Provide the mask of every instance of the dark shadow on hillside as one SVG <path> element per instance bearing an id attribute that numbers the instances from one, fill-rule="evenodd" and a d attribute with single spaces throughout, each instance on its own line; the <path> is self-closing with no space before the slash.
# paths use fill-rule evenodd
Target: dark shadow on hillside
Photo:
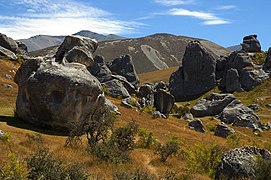
<path id="1" fill-rule="evenodd" d="M 47 126 L 38 126 L 22 120 L 22 119 L 10 116 L 0 116 L 0 122 L 5 122 L 9 125 L 18 128 L 25 129 L 33 131 L 40 133 L 49 135 L 62 136 L 67 136 L 68 134 L 69 133 L 61 131 L 55 130 L 51 130 L 53 129 Z"/>

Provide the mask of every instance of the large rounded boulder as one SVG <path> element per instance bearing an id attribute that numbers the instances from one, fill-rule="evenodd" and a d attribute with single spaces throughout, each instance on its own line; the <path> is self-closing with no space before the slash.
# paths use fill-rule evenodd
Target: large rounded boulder
<path id="1" fill-rule="evenodd" d="M 221 162 L 218 166 L 216 172 L 216 178 L 214 179 L 255 179 L 257 175 L 257 160 L 260 158 L 266 160 L 271 160 L 271 154 L 268 150 L 261 149 L 254 147 L 242 147 L 240 148 L 236 148 L 231 150 L 223 155 Z"/>
<path id="2" fill-rule="evenodd" d="M 99 81 L 93 76 L 92 76 L 84 65 L 77 63 L 60 64 L 53 61 L 47 61 L 31 59 L 24 62 L 17 72 L 15 78 L 15 82 L 18 84 L 19 88 L 16 105 L 16 114 L 24 120 L 38 125 L 52 127 L 53 129 L 68 130 L 71 124 L 76 123 L 81 123 L 87 121 L 96 112 L 98 112 L 97 109 L 106 108 L 107 101 L 103 95 L 102 89 Z"/>
<path id="3" fill-rule="evenodd" d="M 64 41 L 58 49 L 55 56 L 55 61 L 58 62 L 64 62 L 62 63 L 69 62 L 75 62 L 83 64 L 87 66 L 88 67 L 92 66 L 94 62 L 94 59 L 93 54 L 97 48 L 97 41 L 93 39 L 86 37 L 71 35 L 65 37 Z"/>
<path id="4" fill-rule="evenodd" d="M 195 98 L 214 88 L 216 85 L 215 73 L 216 69 L 216 60 L 214 56 L 207 49 L 203 47 L 199 41 L 193 41 L 188 44 L 185 52 L 184 57 L 182 61 L 182 65 L 177 71 L 172 74 L 170 78 L 170 82 L 169 86 L 170 92 L 175 98 L 176 101 L 181 101 Z"/>

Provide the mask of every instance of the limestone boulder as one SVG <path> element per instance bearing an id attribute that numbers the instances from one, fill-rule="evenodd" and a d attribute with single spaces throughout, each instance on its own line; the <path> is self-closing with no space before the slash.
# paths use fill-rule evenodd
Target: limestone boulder
<path id="1" fill-rule="evenodd" d="M 227 124 L 233 124 L 234 126 L 238 126 L 250 128 L 255 129 L 261 129 L 262 125 L 261 125 L 259 117 L 249 108 L 241 103 L 241 101 L 237 100 L 235 100 L 230 103 L 230 104 L 226 106 L 220 115 L 220 117 L 221 121 Z"/>
<path id="2" fill-rule="evenodd" d="M 269 48 L 268 51 L 267 56 L 264 63 L 263 68 L 265 71 L 269 71 L 271 68 L 271 48 Z"/>
<path id="3" fill-rule="evenodd" d="M 235 133 L 235 130 L 232 128 L 231 128 L 225 124 L 224 123 L 222 123 L 218 125 L 217 124 L 216 129 L 214 135 L 217 136 L 221 137 L 226 138 L 230 135 Z"/>
<path id="4" fill-rule="evenodd" d="M 94 62 L 92 66 L 88 68 L 91 74 L 97 78 L 101 83 L 111 80 L 112 80 L 112 73 L 108 67 L 107 66 L 105 62 L 105 60 L 103 56 L 97 55 L 94 58 Z"/>
<path id="5" fill-rule="evenodd" d="M 230 94 L 224 94 L 212 93 L 204 98 L 200 99 L 190 110 L 192 114 L 196 117 L 212 116 L 220 114 L 224 109 L 229 104 L 236 99 L 234 95 Z"/>
<path id="6" fill-rule="evenodd" d="M 0 46 L 0 58 L 7 59 L 11 60 L 16 61 L 17 59 L 16 55 L 11 51 L 5 48 Z"/>
<path id="7" fill-rule="evenodd" d="M 66 131 L 71 127 L 71 124 L 84 124 L 91 118 L 93 114 L 100 112 L 110 106 L 110 107 L 114 108 L 103 95 L 101 84 L 99 82 L 94 76 L 92 76 L 84 65 L 77 63 L 68 63 L 64 65 L 53 61 L 45 61 L 41 59 L 29 59 L 23 63 L 17 72 L 15 78 L 15 82 L 19 85 L 19 90 L 16 103 L 16 115 L 26 121 L 41 126 L 45 126 Z"/>
<path id="8" fill-rule="evenodd" d="M 130 97 L 130 94 L 129 93 L 120 81 L 115 79 L 111 79 L 113 80 L 107 81 L 101 84 L 105 87 L 106 91 L 106 93 L 110 96 L 116 98 L 125 98 Z"/>
<path id="9" fill-rule="evenodd" d="M 135 67 L 133 63 L 132 58 L 130 55 L 126 55 L 119 57 L 113 60 L 107 64 L 109 68 L 112 72 L 125 77 L 128 81 L 129 82 L 136 87 L 138 87 L 139 83 L 139 78 L 135 70 Z"/>
<path id="10" fill-rule="evenodd" d="M 261 149 L 254 147 L 239 147 L 241 148 L 236 148 L 229 151 L 224 154 L 222 158 L 220 163 L 217 168 L 216 171 L 215 179 L 255 179 L 256 177 L 256 169 L 257 161 L 260 157 L 264 160 L 271 160 L 271 154 L 268 150 Z"/>
<path id="11" fill-rule="evenodd" d="M 173 96 L 165 91 L 161 90 L 154 92 L 154 106 L 156 109 L 158 111 L 165 115 L 169 114 L 175 102 L 174 96 Z"/>
<path id="12" fill-rule="evenodd" d="M 11 51 L 16 54 L 19 52 L 17 43 L 11 38 L 6 36 L 5 34 L 0 33 L 0 46 Z"/>
<path id="13" fill-rule="evenodd" d="M 241 44 L 242 48 L 243 51 L 248 52 L 261 52 L 261 47 L 260 43 L 257 38 L 257 35 L 247 35 L 249 36 L 245 36 L 243 39 L 243 43 Z"/>
<path id="14" fill-rule="evenodd" d="M 203 125 L 202 121 L 197 119 L 198 120 L 191 120 L 188 124 L 188 126 L 189 128 L 202 133 L 205 133 L 205 129 Z"/>
<path id="15" fill-rule="evenodd" d="M 177 71 L 172 74 L 170 78 L 169 85 L 170 93 L 174 96 L 176 101 L 181 101 L 195 98 L 214 88 L 216 85 L 216 80 L 215 76 L 216 70 L 216 59 L 207 49 L 202 46 L 200 42 L 196 41 L 192 41 L 187 45 L 185 53 L 182 61 L 182 65 Z"/>
<path id="16" fill-rule="evenodd" d="M 220 90 L 224 92 L 228 92 L 231 93 L 235 91 L 240 91 L 244 90 L 247 91 L 251 90 L 261 83 L 263 81 L 269 78 L 269 76 L 262 68 L 257 66 L 253 64 L 251 56 L 248 53 L 240 51 L 237 51 L 230 54 L 225 65 L 225 67 L 222 78 L 219 85 Z"/>
<path id="17" fill-rule="evenodd" d="M 55 57 L 55 61 L 58 62 L 64 63 L 71 62 L 75 62 L 83 64 L 88 67 L 92 66 L 94 62 L 94 59 L 93 54 L 97 48 L 97 41 L 93 39 L 86 37 L 71 35 L 70 36 L 66 36 L 63 42 L 56 53 Z"/>

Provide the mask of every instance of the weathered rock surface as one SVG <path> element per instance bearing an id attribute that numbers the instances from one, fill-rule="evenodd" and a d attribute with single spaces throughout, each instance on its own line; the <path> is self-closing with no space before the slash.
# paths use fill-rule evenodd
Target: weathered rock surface
<path id="1" fill-rule="evenodd" d="M 170 92 L 175 98 L 176 101 L 180 101 L 194 98 L 201 95 L 206 92 L 210 90 L 216 86 L 215 73 L 216 65 L 216 61 L 213 55 L 206 49 L 202 46 L 200 42 L 196 41 L 191 41 L 188 45 L 185 52 L 184 57 L 182 61 L 182 65 L 177 71 L 172 74 L 170 78 L 170 82 L 169 86 Z"/>
<path id="2" fill-rule="evenodd" d="M 16 59 L 17 61 L 17 58 L 15 54 L 11 51 L 5 48 L 0 46 L 0 58 L 4 58 L 15 61 Z"/>
<path id="3" fill-rule="evenodd" d="M 232 124 L 235 126 L 239 126 L 246 127 L 254 129 L 261 129 L 261 125 L 259 117 L 249 108 L 241 103 L 242 102 L 238 100 L 234 100 L 226 107 L 224 109 L 220 115 L 220 117 L 221 121 L 227 124 Z"/>
<path id="4" fill-rule="evenodd" d="M 205 133 L 205 129 L 201 120 L 193 120 L 189 122 L 188 125 L 189 128 L 202 133 Z"/>
<path id="5" fill-rule="evenodd" d="M 108 101 L 103 95 L 101 85 L 97 79 L 93 76 L 92 76 L 84 65 L 77 63 L 68 63 L 64 65 L 51 61 L 43 61 L 42 59 L 34 60 L 36 59 L 31 59 L 24 62 L 16 73 L 15 80 L 19 87 L 19 90 L 16 103 L 16 112 L 19 117 L 26 121 L 42 126 L 48 126 L 56 129 L 65 130 L 69 129 L 70 125 L 74 123 L 83 123 L 89 120 L 93 114 L 99 112 L 107 106 L 112 106 L 112 104 L 107 103 Z"/>
<path id="6" fill-rule="evenodd" d="M 89 68 L 90 73 L 96 77 L 101 83 L 108 81 L 112 79 L 112 73 L 109 68 L 108 68 L 106 64 L 103 56 L 97 55 L 94 58 L 94 62 L 92 66 L 90 67 Z"/>
<path id="7" fill-rule="evenodd" d="M 257 39 L 257 35 L 248 35 L 250 36 L 245 36 L 243 39 L 243 43 L 241 44 L 242 48 L 242 50 L 244 50 L 246 52 L 261 52 L 261 47 L 260 43 Z"/>
<path id="8" fill-rule="evenodd" d="M 75 62 L 83 64 L 87 66 L 88 67 L 92 66 L 92 65 L 94 61 L 93 54 L 97 47 L 97 41 L 86 37 L 78 36 L 70 35 L 72 36 L 66 36 L 65 40 L 64 41 L 58 49 L 56 53 L 55 58 L 56 62 L 64 62 L 62 63 L 69 62 Z"/>
<path id="9" fill-rule="evenodd" d="M 235 91 L 241 91 L 243 90 L 248 91 L 254 88 L 263 81 L 269 78 L 269 75 L 262 70 L 262 68 L 257 66 L 253 64 L 252 60 L 248 53 L 243 52 L 239 51 L 241 52 L 235 52 L 231 53 L 229 57 L 227 57 L 227 62 L 226 60 L 225 68 L 223 71 L 223 76 L 220 82 L 219 87 L 223 92 L 229 92 L 231 93 Z"/>
<path id="10" fill-rule="evenodd" d="M 0 46 L 1 46 L 11 51 L 16 54 L 17 52 L 18 54 L 18 46 L 17 44 L 12 38 L 8 37 L 4 34 L 0 33 Z"/>
<path id="11" fill-rule="evenodd" d="M 264 63 L 263 68 L 266 72 L 267 71 L 271 69 L 271 46 L 268 50 L 267 56 Z"/>
<path id="12" fill-rule="evenodd" d="M 217 136 L 225 138 L 227 138 L 227 136 L 228 136 L 235 133 L 235 130 L 234 129 L 227 126 L 227 125 L 223 123 L 218 125 L 217 124 L 216 129 L 214 135 Z"/>
<path id="13" fill-rule="evenodd" d="M 22 42 L 20 41 L 16 41 L 16 42 L 18 46 L 18 52 L 21 54 L 27 54 L 28 50 L 27 46 Z"/>
<path id="14" fill-rule="evenodd" d="M 271 160 L 271 154 L 268 150 L 261 149 L 254 147 L 243 147 L 239 148 L 236 148 L 231 150 L 223 155 L 221 162 L 218 166 L 216 170 L 215 180 L 216 179 L 243 179 L 252 178 L 252 179 L 256 177 L 256 170 L 257 158 L 261 158 L 265 160 Z"/>
<path id="15" fill-rule="evenodd" d="M 119 80 L 113 79 L 114 80 L 107 81 L 101 84 L 108 90 L 107 94 L 113 97 L 116 98 L 122 97 L 120 98 L 126 98 L 130 96 L 129 92 L 126 89 L 123 85 Z"/>
<path id="16" fill-rule="evenodd" d="M 127 108 L 140 107 L 140 105 L 135 98 L 129 97 L 124 99 L 123 99 L 121 103 L 121 105 Z"/>
<path id="17" fill-rule="evenodd" d="M 190 110 L 192 114 L 196 117 L 212 116 L 220 114 L 226 106 L 236 99 L 234 95 L 230 94 L 224 94 L 212 93 L 204 98 L 199 100 Z"/>
<path id="18" fill-rule="evenodd" d="M 174 97 L 170 94 L 162 90 L 161 90 L 154 92 L 154 106 L 156 109 L 158 111 L 165 115 L 169 114 L 175 102 L 175 101 Z"/>
<path id="19" fill-rule="evenodd" d="M 108 63 L 108 66 L 111 71 L 112 72 L 125 77 L 128 81 L 129 82 L 136 87 L 138 87 L 139 83 L 139 78 L 135 70 L 134 64 L 133 63 L 132 58 L 130 55 L 126 55 L 115 59 Z"/>
<path id="20" fill-rule="evenodd" d="M 160 81 L 154 84 L 154 90 L 156 91 L 163 90 L 167 90 L 168 86 L 168 84 L 163 81 Z"/>

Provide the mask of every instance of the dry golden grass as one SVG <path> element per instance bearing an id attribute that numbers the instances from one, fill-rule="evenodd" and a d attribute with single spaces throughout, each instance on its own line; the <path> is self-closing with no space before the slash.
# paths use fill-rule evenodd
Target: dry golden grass
<path id="1" fill-rule="evenodd" d="M 178 69 L 178 67 L 171 67 L 166 69 L 165 69 L 151 72 L 139 74 L 140 83 L 142 84 L 146 83 L 162 81 L 167 82 L 169 81 L 170 75 Z"/>
<path id="2" fill-rule="evenodd" d="M 13 151 L 23 159 L 30 155 L 38 149 L 38 145 L 29 141 L 26 135 L 29 134 L 41 133 L 44 140 L 44 146 L 49 148 L 59 158 L 69 162 L 77 162 L 83 165 L 89 172 L 94 174 L 98 177 L 103 177 L 110 180 L 114 171 L 125 171 L 132 170 L 138 167 L 148 171 L 157 177 L 162 176 L 168 169 L 181 175 L 186 165 L 186 160 L 181 157 L 177 157 L 169 158 L 166 163 L 160 163 L 158 155 L 154 154 L 152 150 L 144 149 L 135 149 L 132 154 L 133 163 L 116 165 L 100 161 L 90 155 L 85 151 L 86 147 L 86 139 L 83 139 L 83 143 L 76 148 L 65 148 L 64 145 L 67 137 L 54 135 L 49 131 L 42 130 L 29 124 L 19 121 L 13 118 L 13 110 L 15 103 L 17 91 L 17 87 L 12 81 L 12 79 L 7 79 L 0 77 L 0 84 L 4 82 L 12 85 L 14 89 L 4 89 L 1 85 L 0 90 L 0 129 L 11 134 L 10 143 L 5 143 L 0 140 L 0 163 L 6 160 L 9 151 Z M 203 134 L 189 129 L 186 121 L 172 117 L 165 119 L 152 119 L 149 114 L 139 112 L 134 109 L 127 109 L 121 106 L 118 99 L 109 98 L 113 103 L 117 105 L 121 114 L 118 118 L 115 126 L 122 126 L 133 120 L 142 128 L 149 130 L 157 137 L 160 142 L 164 143 L 173 136 L 177 136 L 181 143 L 182 148 L 188 150 L 197 143 L 208 144 L 215 143 L 220 145 L 229 147 L 227 140 L 213 135 L 209 130 L 213 126 L 219 123 L 219 120 L 212 117 L 204 117 L 202 120 L 208 132 Z M 270 80 L 251 92 L 234 94 L 246 104 L 256 101 L 255 98 L 266 96 L 265 102 L 262 102 L 261 109 L 257 113 L 264 122 L 270 121 L 271 110 L 264 106 L 265 103 L 270 103 L 270 84 Z M 271 143 L 270 139 L 271 135 L 271 131 L 262 132 L 259 137 L 253 133 L 251 129 L 238 127 L 234 127 L 241 139 L 240 145 L 253 145 L 261 147 L 268 147 Z M 140 75 L 142 83 L 168 79 L 170 75 L 177 68 L 169 69 Z M 14 73 L 10 73 L 14 64 L 10 62 L 0 60 L 0 74 L 7 73 L 14 76 Z M 206 175 L 196 175 L 196 179 L 209 179 Z M 192 106 L 196 102 L 195 100 L 190 102 Z M 259 96 L 253 94 L 257 92 Z"/>

